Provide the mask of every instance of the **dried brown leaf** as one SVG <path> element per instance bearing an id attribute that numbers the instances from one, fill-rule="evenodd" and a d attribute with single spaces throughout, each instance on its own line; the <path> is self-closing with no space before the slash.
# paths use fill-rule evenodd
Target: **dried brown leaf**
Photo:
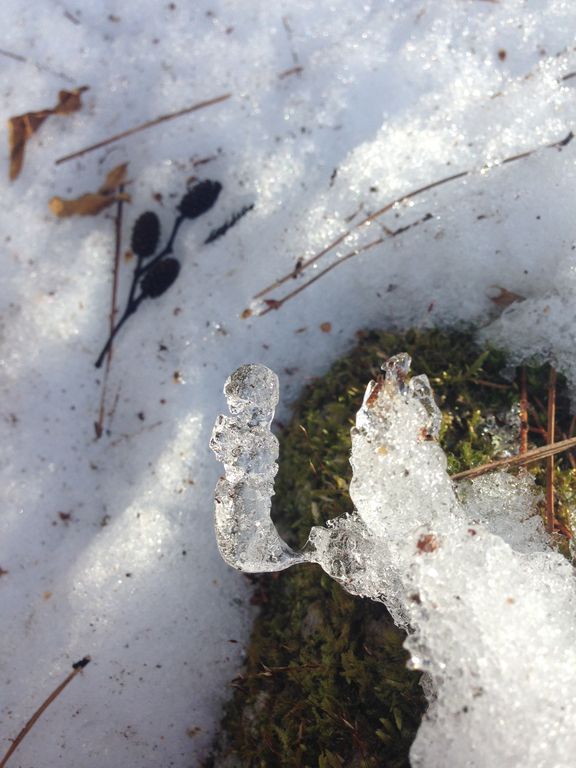
<path id="1" fill-rule="evenodd" d="M 107 208 L 119 201 L 130 202 L 130 196 L 125 193 L 112 194 L 92 193 L 87 193 L 75 199 L 66 200 L 57 196 L 53 197 L 49 202 L 49 209 L 58 217 L 63 218 L 78 215 L 83 216 L 96 215 Z"/>
<path id="2" fill-rule="evenodd" d="M 86 193 L 74 199 L 66 199 L 56 196 L 49 201 L 49 207 L 53 214 L 61 218 L 77 215 L 83 216 L 96 215 L 118 201 L 130 202 L 131 197 L 120 189 L 126 182 L 128 163 L 124 163 L 117 166 L 110 171 L 96 193 Z"/>
<path id="3" fill-rule="evenodd" d="M 57 114 L 66 115 L 81 109 L 82 105 L 81 94 L 87 90 L 88 90 L 88 86 L 83 86 L 72 91 L 67 91 L 63 90 L 59 92 L 59 100 L 57 105 L 53 109 L 53 114 Z"/>
<path id="4" fill-rule="evenodd" d="M 525 300 L 525 297 L 521 295 L 508 290 L 500 286 L 495 285 L 491 287 L 499 290 L 499 293 L 495 296 L 490 298 L 493 303 L 500 308 L 503 309 L 516 302 L 520 302 Z"/>
<path id="5" fill-rule="evenodd" d="M 34 135 L 49 116 L 56 114 L 67 115 L 82 108 L 81 95 L 87 89 L 87 85 L 72 91 L 60 91 L 58 104 L 50 109 L 45 109 L 16 116 L 9 119 L 9 130 L 8 134 L 10 154 L 10 161 L 9 174 L 10 180 L 15 180 L 19 175 L 22 169 L 27 141 Z"/>

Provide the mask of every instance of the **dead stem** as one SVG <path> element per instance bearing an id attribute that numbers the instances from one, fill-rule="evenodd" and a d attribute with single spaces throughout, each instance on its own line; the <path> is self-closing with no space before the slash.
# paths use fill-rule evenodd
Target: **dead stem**
<path id="1" fill-rule="evenodd" d="M 193 112 L 222 102 L 231 98 L 232 94 L 228 93 L 211 99 L 199 102 L 187 108 L 155 118 L 128 130 L 112 136 L 102 141 L 70 154 L 59 158 L 55 162 L 56 165 L 63 163 L 86 154 L 139 132 L 155 126 L 164 122 L 175 119 Z"/>
<path id="2" fill-rule="evenodd" d="M 122 245 L 122 235 L 123 209 L 124 201 L 119 199 L 117 205 L 117 210 L 114 222 L 115 226 L 115 242 L 114 255 L 113 278 L 109 319 L 110 334 L 113 333 L 114 328 L 118 311 L 117 302 L 117 297 L 119 278 L 119 273 Z M 100 438 L 103 432 L 104 421 L 105 417 L 105 405 L 108 379 L 113 353 L 113 345 L 111 344 L 107 354 L 102 386 L 99 409 L 98 419 L 95 423 L 96 440 Z M 120 195 L 124 190 L 124 185 L 120 185 L 119 189 Z"/>
<path id="3" fill-rule="evenodd" d="M 360 253 L 368 250 L 384 242 L 384 238 L 380 238 L 348 253 L 338 260 L 319 272 L 312 278 L 302 284 L 279 300 L 265 300 L 267 307 L 257 315 L 262 316 L 275 309 L 279 309 L 284 303 L 292 298 L 331 271 L 340 264 L 350 259 Z"/>
<path id="4" fill-rule="evenodd" d="M 358 223 L 345 231 L 320 251 L 307 259 L 298 259 L 299 273 L 303 272 L 307 267 L 317 263 L 346 239 L 354 232 L 370 224 L 396 206 L 403 204 L 426 192 L 475 173 L 477 169 L 468 169 L 427 184 L 394 199 L 363 219 Z M 362 252 L 363 248 L 359 248 L 335 262 L 299 288 L 278 300 L 273 300 L 273 303 L 256 316 L 262 316 L 273 309 L 277 309 L 291 298 L 337 266 L 358 253 Z M 536 147 L 526 151 L 506 158 L 501 161 L 500 165 L 509 164 L 527 158 L 544 149 L 563 148 L 573 139 L 573 133 L 569 132 L 563 139 Z M 294 275 L 293 269 L 255 294 L 253 299 L 257 300 L 292 279 Z M 242 317 L 249 317 L 251 313 L 243 313 Z"/>
<path id="5" fill-rule="evenodd" d="M 4 768 L 12 755 L 37 721 L 54 700 L 59 696 L 68 685 L 87 665 L 90 661 L 90 657 L 88 656 L 73 664 L 73 669 L 65 679 L 47 698 L 34 713 L 15 738 L 10 747 L 0 762 L 0 768 Z"/>
<path id="6" fill-rule="evenodd" d="M 529 429 L 528 406 L 527 384 L 526 367 L 521 365 L 520 372 L 520 399 L 519 406 L 520 428 L 520 439 L 519 454 L 522 455 L 526 454 L 528 450 L 528 437 Z"/>
<path id="7" fill-rule="evenodd" d="M 431 214 L 426 214 L 424 217 L 396 230 L 392 230 L 384 226 L 384 236 L 379 238 L 351 251 L 316 274 L 312 278 L 301 284 L 295 289 L 287 294 L 280 300 L 263 300 L 267 307 L 260 312 L 257 316 L 262 316 L 275 309 L 279 309 L 283 304 L 308 287 L 340 264 L 363 252 L 364 252 L 384 242 L 385 237 L 395 237 L 407 231 L 432 218 Z M 297 276 L 303 268 L 301 265 L 295 275 L 293 271 L 292 277 Z"/>
<path id="8" fill-rule="evenodd" d="M 555 514 L 554 468 L 554 456 L 550 455 L 547 459 L 546 468 L 546 526 L 549 533 L 554 532 Z M 555 437 L 556 392 L 557 374 L 554 367 L 550 366 L 548 389 L 547 428 L 547 444 L 553 444 Z"/>
<path id="9" fill-rule="evenodd" d="M 572 468 L 572 469 L 576 469 L 576 459 L 571 451 L 568 451 L 566 457 Z M 569 435 L 565 435 L 567 434 L 563 432 L 561 432 L 562 439 L 568 439 Z"/>
<path id="10" fill-rule="evenodd" d="M 467 470 L 451 475 L 451 480 L 472 479 L 493 471 L 497 470 L 529 465 L 573 448 L 576 446 L 576 437 L 543 446 L 539 448 L 527 451 L 524 455 L 518 455 L 498 460 Z"/>

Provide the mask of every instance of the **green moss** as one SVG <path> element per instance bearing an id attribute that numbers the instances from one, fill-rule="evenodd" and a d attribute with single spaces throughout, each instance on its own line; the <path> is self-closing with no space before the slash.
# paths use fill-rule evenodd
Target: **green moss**
<path id="1" fill-rule="evenodd" d="M 350 596 L 316 566 L 301 566 L 279 573 L 255 578 L 255 600 L 262 608 L 255 623 L 244 671 L 238 678 L 222 724 L 227 746 L 218 763 L 253 768 L 281 765 L 292 768 L 408 767 L 408 752 L 425 707 L 417 673 L 407 670 L 402 632 L 396 628 L 383 605 Z M 380 362 L 399 351 L 406 351 L 413 357 L 413 371 L 428 374 L 443 415 L 441 442 L 448 456 L 451 473 L 489 461 L 517 435 L 517 427 L 509 422 L 518 398 L 518 384 L 501 376 L 507 364 L 503 352 L 476 349 L 470 333 L 431 331 L 399 333 L 363 332 L 355 349 L 334 365 L 327 375 L 310 385 L 295 408 L 293 420 L 280 434 L 280 464 L 272 513 L 279 530 L 292 545 L 303 546 L 311 527 L 352 510 L 347 488 L 350 480 L 350 430 L 368 380 L 378 375 Z M 536 411 L 531 420 L 545 425 L 547 370 L 529 369 L 528 390 Z M 574 474 L 560 460 L 556 471 L 560 514 L 570 528 L 569 509 L 576 490 Z M 558 422 L 568 431 L 567 399 L 559 397 Z M 543 478 L 543 469 L 534 470 L 538 478 Z"/>

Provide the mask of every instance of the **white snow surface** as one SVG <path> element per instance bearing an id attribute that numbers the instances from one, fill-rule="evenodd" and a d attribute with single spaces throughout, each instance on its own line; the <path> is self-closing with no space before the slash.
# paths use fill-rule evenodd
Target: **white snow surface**
<path id="1" fill-rule="evenodd" d="M 244 362 L 262 362 L 279 372 L 284 405 L 352 344 L 358 328 L 472 323 L 514 351 L 515 359 L 535 354 L 556 361 L 575 387 L 574 335 L 576 142 L 503 165 L 503 159 L 564 138 L 575 125 L 576 10 L 571 2 L 556 0 L 432 0 L 212 2 L 21 2 L 3 0 L 0 42 L 2 126 L 13 115 L 54 105 L 59 89 L 89 85 L 81 112 L 49 119 L 29 143 L 22 175 L 8 183 L 7 138 L 0 215 L 4 275 L 0 289 L 1 425 L 0 601 L 0 732 L 4 747 L 77 659 L 89 653 L 93 661 L 41 718 L 11 760 L 13 766 L 197 766 L 207 754 L 229 682 L 239 667 L 252 616 L 248 584 L 218 556 L 212 525 L 212 493 L 220 468 L 208 448 L 210 429 L 223 405 L 221 386 L 229 372 Z M 164 297 L 144 303 L 117 338 L 108 384 L 106 431 L 99 441 L 93 436 L 104 375 L 93 367 L 108 330 L 114 242 L 113 208 L 95 218 L 56 219 L 46 206 L 52 195 L 73 196 L 98 189 L 109 169 L 129 161 L 131 205 L 125 207 L 123 245 L 127 249 L 132 222 L 145 209 L 158 212 L 166 236 L 190 176 L 218 180 L 224 190 L 211 212 L 183 226 L 174 254 L 183 262 L 179 279 Z M 274 312 L 241 320 L 254 295 L 372 212 L 418 188 L 470 168 L 472 174 L 413 197 L 355 233 L 283 289 L 291 289 L 360 245 L 383 236 L 383 243 L 341 264 Z M 57 166 L 55 159 L 146 121 L 228 92 L 229 100 L 139 133 Z M 255 208 L 217 242 L 202 245 L 209 231 L 252 202 Z M 500 314 L 497 285 L 526 298 Z M 119 300 L 122 309 L 133 266 L 123 260 Z M 427 219 L 393 238 L 385 232 Z"/>

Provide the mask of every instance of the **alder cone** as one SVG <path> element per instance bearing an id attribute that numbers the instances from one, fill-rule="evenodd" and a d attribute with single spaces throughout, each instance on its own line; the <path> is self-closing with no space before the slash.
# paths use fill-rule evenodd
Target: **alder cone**
<path id="1" fill-rule="evenodd" d="M 199 183 L 190 189 L 180 202 L 178 209 L 185 218 L 193 219 L 208 211 L 215 203 L 222 189 L 222 185 L 216 181 L 206 180 Z"/>
<path id="2" fill-rule="evenodd" d="M 138 256 L 142 258 L 147 258 L 154 254 L 157 248 L 160 237 L 160 222 L 157 215 L 153 212 L 148 211 L 139 216 L 135 223 L 132 231 L 131 244 L 132 251 Z"/>
<path id="3" fill-rule="evenodd" d="M 165 258 L 159 262 L 146 273 L 142 280 L 140 285 L 143 295 L 152 298 L 157 298 L 167 291 L 177 278 L 180 271 L 180 263 L 177 259 L 171 258 Z"/>

